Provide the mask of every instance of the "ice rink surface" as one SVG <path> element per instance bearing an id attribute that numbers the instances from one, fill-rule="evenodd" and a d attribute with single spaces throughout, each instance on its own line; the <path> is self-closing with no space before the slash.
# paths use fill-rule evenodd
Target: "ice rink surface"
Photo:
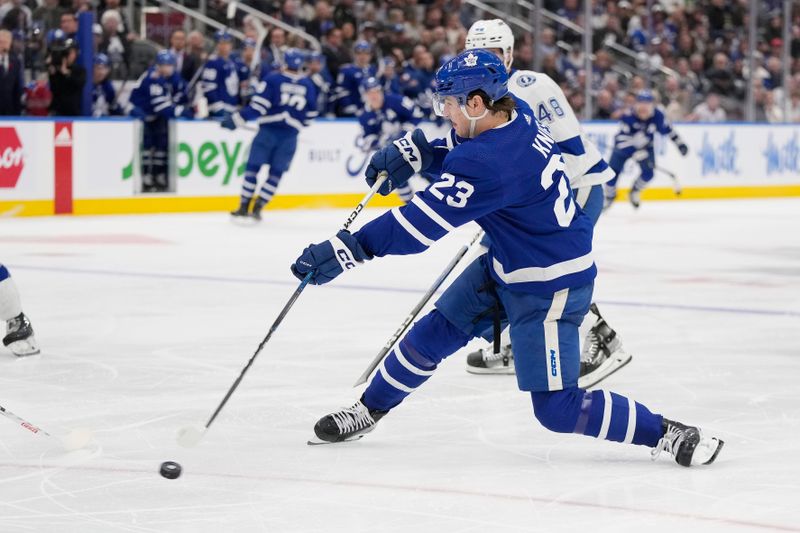
<path id="1" fill-rule="evenodd" d="M 727 531 L 800 531 L 800 200 L 752 201 L 645 203 L 639 212 L 619 203 L 601 221 L 594 239 L 598 268 L 595 300 L 634 357 L 632 363 L 600 386 L 631 396 L 667 416 L 715 431 L 727 444 L 713 466 L 686 470 L 664 456 L 652 463 L 648 449 L 547 432 L 534 420 L 529 397 L 517 390 L 513 376 L 471 376 L 464 371 L 464 352 L 450 357 L 428 383 L 381 422 L 377 430 L 360 441 L 332 446 L 307 446 L 314 422 L 325 413 L 352 402 L 360 393 L 351 384 L 474 228 L 465 226 L 420 256 L 379 259 L 323 287 L 308 287 L 204 441 L 191 451 L 177 447 L 174 435 L 179 426 L 207 419 L 297 284 L 287 267 L 306 244 L 330 237 L 345 218 L 346 211 L 268 211 L 260 227 L 236 227 L 222 214 L 14 219 L 0 219 L 0 257 L 15 277 L 43 350 L 42 356 L 19 361 L 0 347 L 0 404 L 52 432 L 87 427 L 96 434 L 88 449 L 68 453 L 0 418 L 0 532 L 276 532 Z M 185 471 L 179 480 L 163 480 L 156 471 L 164 460 L 180 461 Z"/>

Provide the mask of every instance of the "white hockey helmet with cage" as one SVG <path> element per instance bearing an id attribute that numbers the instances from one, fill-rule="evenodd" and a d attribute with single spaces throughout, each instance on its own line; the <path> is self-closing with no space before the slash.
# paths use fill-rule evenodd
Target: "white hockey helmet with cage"
<path id="1" fill-rule="evenodd" d="M 501 49 L 503 53 L 503 60 L 506 67 L 509 71 L 513 62 L 514 42 L 514 36 L 510 27 L 502 19 L 491 19 L 487 20 L 480 20 L 473 23 L 468 32 L 465 43 L 465 49 Z"/>

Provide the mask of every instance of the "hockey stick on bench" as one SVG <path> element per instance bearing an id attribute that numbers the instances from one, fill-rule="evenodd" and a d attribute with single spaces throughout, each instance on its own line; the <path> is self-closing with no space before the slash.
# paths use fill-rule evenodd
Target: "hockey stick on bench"
<path id="1" fill-rule="evenodd" d="M 416 318 L 419 313 L 426 305 L 434 294 L 467 253 L 470 248 L 483 237 L 484 231 L 480 230 L 467 245 L 462 246 L 454 257 L 417 304 L 405 318 L 398 328 L 392 335 L 384 346 L 365 370 L 353 385 L 355 387 L 365 383 L 373 372 Z"/>
<path id="2" fill-rule="evenodd" d="M 310 271 L 304 278 L 289 299 L 271 326 L 268 332 L 242 370 L 202 429 L 192 426 L 186 426 L 180 429 L 177 434 L 177 443 L 184 447 L 192 447 L 198 444 L 215 420 L 239 385 L 259 354 L 270 339 L 310 281 L 314 271 Z M 387 179 L 388 175 L 383 171 L 373 186 L 350 214 L 342 226 L 342 230 L 347 230 Z"/>

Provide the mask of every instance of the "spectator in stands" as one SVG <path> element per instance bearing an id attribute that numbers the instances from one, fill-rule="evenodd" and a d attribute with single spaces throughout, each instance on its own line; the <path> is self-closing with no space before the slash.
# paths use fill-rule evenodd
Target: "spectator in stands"
<path id="1" fill-rule="evenodd" d="M 109 57 L 111 64 L 111 75 L 112 79 L 126 79 L 130 66 L 130 42 L 127 35 L 121 33 L 122 23 L 122 18 L 118 11 L 114 10 L 106 10 L 101 17 L 101 25 L 103 29 L 103 37 L 99 46 L 98 51 L 104 53 Z"/>
<path id="2" fill-rule="evenodd" d="M 136 38 L 136 36 L 133 32 L 133 28 L 121 4 L 120 0 L 104 0 L 105 5 L 103 9 L 97 9 L 97 20 L 101 20 L 106 11 L 112 10 L 117 12 L 120 18 L 120 22 L 118 30 L 120 34 L 123 34 L 127 36 L 130 41 Z"/>
<path id="3" fill-rule="evenodd" d="M 29 83 L 25 88 L 25 111 L 27 116 L 37 116 L 44 117 L 48 115 L 49 110 L 52 100 L 52 93 L 48 85 L 46 73 L 42 73 L 38 79 Z"/>
<path id="4" fill-rule="evenodd" d="M 610 120 L 618 118 L 616 115 L 617 109 L 613 95 L 607 89 L 603 89 L 598 93 L 596 106 L 593 119 L 602 120 Z"/>
<path id="5" fill-rule="evenodd" d="M 540 41 L 537 47 L 537 52 L 543 57 L 553 54 L 557 55 L 559 51 L 556 45 L 556 34 L 551 28 L 545 28 L 542 32 Z"/>
<path id="6" fill-rule="evenodd" d="M 679 79 L 675 77 L 670 77 L 666 79 L 663 93 L 664 97 L 663 105 L 666 117 L 671 121 L 680 121 L 685 119 L 688 107 L 688 95 L 686 91 L 682 90 Z"/>
<path id="7" fill-rule="evenodd" d="M 23 82 L 22 65 L 18 57 L 11 53 L 12 41 L 12 35 L 10 31 L 3 29 L 0 32 L 0 115 L 7 115 L 16 116 L 21 114 L 22 110 Z"/>
<path id="8" fill-rule="evenodd" d="M 766 121 L 770 123 L 782 123 L 784 120 L 784 114 L 781 104 L 780 106 L 775 97 L 775 91 L 771 90 L 767 90 L 764 94 L 764 100 L 763 104 Z"/>
<path id="9" fill-rule="evenodd" d="M 267 44 L 262 52 L 262 76 L 280 68 L 283 62 L 283 52 L 287 49 L 286 36 L 286 32 L 281 28 L 275 27 L 270 30 Z"/>
<path id="10" fill-rule="evenodd" d="M 77 35 L 78 25 L 76 14 L 73 12 L 67 11 L 69 12 L 63 12 L 60 19 L 59 28 L 63 33 L 63 38 L 70 39 L 75 39 Z"/>
<path id="11" fill-rule="evenodd" d="M 306 32 L 319 39 L 321 39 L 325 32 L 323 29 L 333 27 L 333 11 L 329 3 L 325 0 L 320 0 L 315 3 L 314 10 L 315 10 L 313 19 L 306 24 Z"/>
<path id="12" fill-rule="evenodd" d="M 782 85 L 782 62 L 780 58 L 775 56 L 770 56 L 765 63 L 766 75 L 763 80 L 764 88 L 770 91 L 780 88 Z"/>
<path id="13" fill-rule="evenodd" d="M 180 72 L 181 77 L 188 83 L 197 75 L 208 56 L 205 46 L 205 39 L 202 33 L 198 31 L 192 31 L 187 36 L 187 54 L 184 58 L 183 68 Z"/>
<path id="14" fill-rule="evenodd" d="M 32 15 L 33 21 L 37 21 L 41 23 L 41 26 L 45 33 L 50 30 L 58 28 L 63 10 L 59 5 L 59 0 L 44 0 L 44 3 L 35 9 Z"/>
<path id="15" fill-rule="evenodd" d="M 706 97 L 705 101 L 697 105 L 687 119 L 691 121 L 714 123 L 724 122 L 727 118 L 726 111 L 720 105 L 720 96 L 714 93 L 709 93 Z"/>
<path id="16" fill-rule="evenodd" d="M 76 63 L 77 49 L 72 39 L 58 40 L 52 47 L 48 59 L 49 82 L 53 96 L 50 108 L 52 114 L 59 116 L 82 116 L 82 94 L 86 79 L 86 71 L 82 66 Z"/>
<path id="17" fill-rule="evenodd" d="M 176 60 L 175 72 L 182 73 L 187 54 L 186 49 L 186 32 L 180 29 L 173 32 L 170 37 L 170 46 L 169 51 L 172 53 Z"/>
<path id="18" fill-rule="evenodd" d="M 4 29 L 11 31 L 23 31 L 26 35 L 32 24 L 32 14 L 31 9 L 20 0 L 11 0 L 0 6 L 0 25 Z"/>
<path id="19" fill-rule="evenodd" d="M 337 27 L 341 27 L 346 23 L 350 23 L 356 28 L 358 21 L 353 8 L 354 4 L 354 0 L 339 0 L 337 3 L 333 13 L 333 20 Z"/>
<path id="20" fill-rule="evenodd" d="M 713 57 L 712 67 L 706 73 L 706 78 L 709 82 L 709 87 L 710 91 L 721 94 L 732 95 L 734 91 L 734 78 L 730 64 L 729 58 L 723 53 L 716 53 Z"/>
<path id="21" fill-rule="evenodd" d="M 323 43 L 323 53 L 326 59 L 326 63 L 329 71 L 335 80 L 338 76 L 339 70 L 341 66 L 349 61 L 349 54 L 343 46 L 343 43 L 341 30 L 332 26 L 325 36 Z"/>

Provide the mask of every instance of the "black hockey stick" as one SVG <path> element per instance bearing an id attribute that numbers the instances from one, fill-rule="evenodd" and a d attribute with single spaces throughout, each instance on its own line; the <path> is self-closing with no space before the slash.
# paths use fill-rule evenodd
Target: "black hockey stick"
<path id="1" fill-rule="evenodd" d="M 655 166 L 655 169 L 665 174 L 671 178 L 673 182 L 673 190 L 676 196 L 680 196 L 682 193 L 682 187 L 677 175 L 671 171 L 662 167 Z"/>
<path id="2" fill-rule="evenodd" d="M 270 339 L 310 281 L 314 271 L 308 273 L 291 296 L 271 326 L 268 332 L 242 370 L 202 429 L 191 426 L 182 427 L 178 432 L 177 441 L 182 447 L 194 447 L 203 437 L 240 384 L 245 375 L 252 365 L 259 354 Z M 346 231 L 387 179 L 388 175 L 384 171 L 370 190 L 353 210 L 343 224 L 342 229 Z"/>
<path id="3" fill-rule="evenodd" d="M 399 327 L 392 335 L 384 346 L 354 384 L 354 387 L 364 384 L 373 372 L 416 318 L 420 311 L 425 307 L 432 297 L 474 244 L 480 240 L 484 233 L 481 229 L 467 245 L 462 246 L 454 257 L 417 304 L 405 318 Z"/>

